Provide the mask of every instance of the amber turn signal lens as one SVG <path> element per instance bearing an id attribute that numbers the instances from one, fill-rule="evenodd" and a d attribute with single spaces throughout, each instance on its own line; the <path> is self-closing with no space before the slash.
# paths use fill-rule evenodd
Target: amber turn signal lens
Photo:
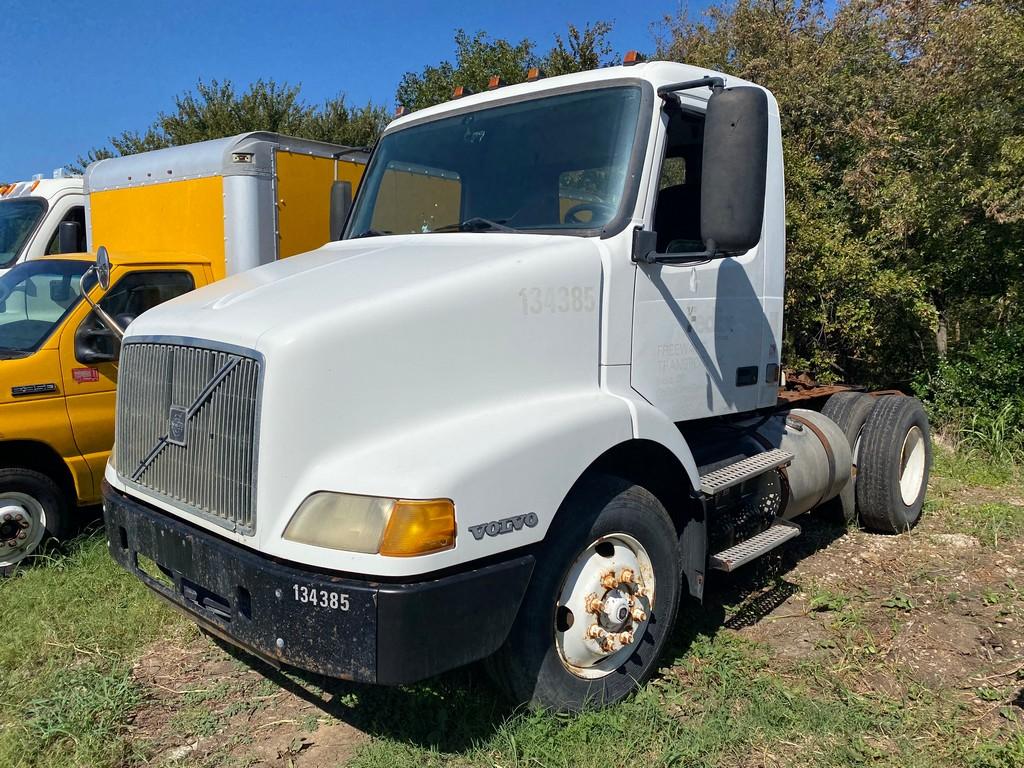
<path id="1" fill-rule="evenodd" d="M 454 548 L 456 534 L 454 508 L 453 502 L 447 499 L 437 499 L 424 501 L 398 500 L 393 507 L 379 550 L 381 555 L 405 557 L 432 553 Z"/>
<path id="2" fill-rule="evenodd" d="M 640 55 L 638 51 L 634 50 L 630 50 L 626 52 L 623 61 L 623 65 L 632 65 L 638 63 L 640 60 Z"/>

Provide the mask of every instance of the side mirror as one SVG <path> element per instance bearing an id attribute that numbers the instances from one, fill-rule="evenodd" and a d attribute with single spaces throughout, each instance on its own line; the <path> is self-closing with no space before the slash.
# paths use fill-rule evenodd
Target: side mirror
<path id="1" fill-rule="evenodd" d="M 80 222 L 75 221 L 63 221 L 59 224 L 58 231 L 58 252 L 62 254 L 75 253 L 79 252 L 81 248 L 82 235 Z"/>
<path id="2" fill-rule="evenodd" d="M 714 91 L 709 100 L 705 118 L 701 194 L 701 235 L 708 251 L 743 253 L 754 247 L 760 241 L 765 200 L 768 144 L 768 102 L 766 92 L 748 85 Z"/>
<path id="3" fill-rule="evenodd" d="M 97 252 L 95 266 L 97 279 L 101 288 L 105 291 L 109 288 L 111 269 L 109 255 L 105 246 L 100 246 Z"/>
<path id="4" fill-rule="evenodd" d="M 76 360 L 80 363 L 87 365 L 95 365 L 101 363 L 113 362 L 118 359 L 120 344 L 112 331 L 104 327 L 96 327 L 84 322 L 79 328 L 75 335 L 74 351 Z"/>
<path id="5" fill-rule="evenodd" d="M 339 240 L 352 207 L 353 196 L 351 181 L 334 181 L 331 188 L 330 205 L 330 221 L 329 228 L 331 241 Z"/>

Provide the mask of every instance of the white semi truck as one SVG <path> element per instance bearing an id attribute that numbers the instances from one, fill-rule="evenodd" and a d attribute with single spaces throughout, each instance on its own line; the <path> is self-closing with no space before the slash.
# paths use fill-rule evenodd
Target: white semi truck
<path id="1" fill-rule="evenodd" d="M 111 553 L 119 562 L 208 630 L 271 661 L 358 681 L 402 685 L 488 656 L 496 678 L 514 698 L 565 711 L 617 701 L 652 675 L 687 593 L 700 599 L 709 574 L 731 570 L 800 534 L 798 517 L 830 501 L 869 528 L 894 533 L 911 528 L 921 513 L 931 457 L 927 416 L 912 397 L 843 391 L 821 405 L 780 389 L 785 246 L 783 163 L 778 107 L 770 92 L 751 83 L 678 63 L 646 62 L 496 88 L 401 117 L 390 124 L 373 153 L 341 240 L 292 259 L 251 270 L 160 305 L 134 322 L 123 340 L 114 453 L 106 470 L 105 515 Z"/>
<path id="2" fill-rule="evenodd" d="M 61 253 L 76 253 L 86 250 L 86 199 L 82 177 L 67 174 L 58 169 L 50 180 L 38 176 L 28 181 L 0 184 L 0 276 L 20 261 Z M 69 226 L 59 226 L 66 221 Z"/>

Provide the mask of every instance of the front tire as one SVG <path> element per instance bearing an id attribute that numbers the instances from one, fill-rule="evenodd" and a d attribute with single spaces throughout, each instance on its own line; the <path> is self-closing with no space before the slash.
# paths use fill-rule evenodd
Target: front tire
<path id="1" fill-rule="evenodd" d="M 18 565 L 37 552 L 47 536 L 59 539 L 66 538 L 70 530 L 70 518 L 67 501 L 61 490 L 52 479 L 36 471 L 18 468 L 0 468 L 0 576 L 10 575 Z"/>
<path id="2" fill-rule="evenodd" d="M 569 712 L 616 703 L 645 682 L 656 671 L 658 658 L 675 621 L 681 588 L 681 563 L 677 533 L 664 507 L 649 491 L 619 478 L 602 476 L 584 482 L 569 494 L 540 549 L 531 583 L 506 642 L 491 661 L 490 668 L 497 682 L 514 699 L 539 708 Z"/>

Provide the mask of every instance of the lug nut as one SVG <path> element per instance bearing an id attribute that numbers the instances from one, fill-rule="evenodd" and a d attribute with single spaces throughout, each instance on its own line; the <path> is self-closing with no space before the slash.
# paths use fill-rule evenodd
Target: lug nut
<path id="1" fill-rule="evenodd" d="M 4 518 L 4 520 L 8 522 L 12 520 L 12 517 L 10 513 L 5 513 Z"/>
<path id="2" fill-rule="evenodd" d="M 632 569 L 628 568 L 623 568 L 619 577 L 620 583 L 632 584 L 634 577 L 634 573 Z"/>
<path id="3" fill-rule="evenodd" d="M 618 634 L 618 638 L 619 642 L 624 646 L 633 643 L 634 635 L 632 631 L 625 631 Z"/>
<path id="4" fill-rule="evenodd" d="M 642 608 L 638 607 L 634 607 L 631 612 L 631 616 L 634 622 L 643 622 L 646 618 L 646 614 Z"/>
<path id="5" fill-rule="evenodd" d="M 15 514 L 15 520 L 20 522 L 24 520 L 24 516 L 20 513 Z"/>
<path id="6" fill-rule="evenodd" d="M 602 575 L 601 582 L 602 586 L 606 589 L 612 589 L 619 585 L 613 570 L 610 570 Z"/>
<path id="7" fill-rule="evenodd" d="M 27 534 L 23 531 L 17 535 L 18 540 L 23 540 L 27 538 Z"/>
<path id="8" fill-rule="evenodd" d="M 595 594 L 591 593 L 585 600 L 585 608 L 588 613 L 598 614 L 602 612 L 604 608 L 603 601 Z"/>
<path id="9" fill-rule="evenodd" d="M 28 521 L 24 521 L 20 524 L 22 529 L 28 529 L 30 525 Z"/>
<path id="10" fill-rule="evenodd" d="M 595 624 L 590 627 L 587 632 L 587 636 L 591 639 L 599 639 L 607 634 L 605 630 L 598 625 Z"/>

